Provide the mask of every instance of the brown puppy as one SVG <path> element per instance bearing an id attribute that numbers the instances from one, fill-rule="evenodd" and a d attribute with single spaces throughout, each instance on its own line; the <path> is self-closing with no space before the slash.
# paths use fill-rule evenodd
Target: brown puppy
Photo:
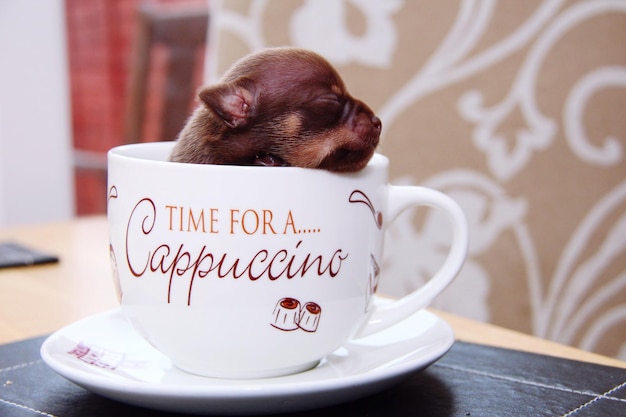
<path id="1" fill-rule="evenodd" d="M 248 56 L 236 63 L 217 85 L 206 87 L 199 91 L 200 104 L 181 132 L 171 156 L 171 161 L 211 164 L 283 166 L 294 166 L 325 169 L 338 172 L 349 172 L 361 170 L 372 156 L 379 141 L 381 122 L 366 104 L 350 96 L 340 76 L 324 58 L 310 51 L 293 48 L 271 48 Z"/>

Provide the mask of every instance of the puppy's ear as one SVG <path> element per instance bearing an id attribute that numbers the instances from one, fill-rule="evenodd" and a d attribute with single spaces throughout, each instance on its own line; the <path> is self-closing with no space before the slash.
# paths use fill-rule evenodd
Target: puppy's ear
<path id="1" fill-rule="evenodd" d="M 253 82 L 246 78 L 241 78 L 231 83 L 223 83 L 202 89 L 198 94 L 201 101 L 230 127 L 235 128 L 245 126 L 256 113 L 256 89 Z"/>

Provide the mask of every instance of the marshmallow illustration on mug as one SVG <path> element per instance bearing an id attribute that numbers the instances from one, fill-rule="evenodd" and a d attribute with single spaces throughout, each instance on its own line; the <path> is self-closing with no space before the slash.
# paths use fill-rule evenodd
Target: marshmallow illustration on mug
<path id="1" fill-rule="evenodd" d="M 321 316 L 321 308 L 316 302 L 308 302 L 303 305 L 297 300 L 293 298 L 287 297 L 278 301 L 273 311 L 271 325 L 277 329 L 285 331 L 291 331 L 299 329 L 312 333 L 317 330 Z"/>
<path id="2" fill-rule="evenodd" d="M 299 328 L 307 332 L 316 332 L 320 321 L 322 311 L 320 306 L 316 303 L 312 302 L 308 302 L 303 306 L 299 324 Z"/>
<path id="3" fill-rule="evenodd" d="M 110 247 L 122 312 L 137 332 L 184 371 L 206 376 L 228 378 L 264 378 L 306 371 L 348 341 L 379 332 L 407 318 L 430 303 L 455 278 L 465 260 L 469 229 L 462 211 L 454 201 L 438 191 L 416 186 L 396 186 L 388 184 L 389 160 L 377 153 L 363 170 L 356 173 L 333 173 L 323 170 L 288 167 L 264 167 L 192 164 L 168 162 L 173 142 L 155 142 L 120 146 L 109 151 L 108 180 L 113 197 L 108 200 Z M 446 261 L 427 283 L 401 299 L 384 305 L 375 302 L 378 282 L 384 274 L 382 259 L 385 228 L 405 209 L 426 205 L 445 212 L 452 226 L 452 241 Z"/>
<path id="4" fill-rule="evenodd" d="M 292 331 L 298 329 L 299 325 L 301 310 L 301 306 L 299 301 L 293 298 L 283 298 L 279 300 L 274 309 L 273 318 L 271 325 L 278 329 L 285 331 Z"/>

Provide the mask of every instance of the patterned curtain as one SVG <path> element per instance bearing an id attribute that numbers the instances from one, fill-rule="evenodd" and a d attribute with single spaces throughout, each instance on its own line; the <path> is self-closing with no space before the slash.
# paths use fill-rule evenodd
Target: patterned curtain
<path id="1" fill-rule="evenodd" d="M 471 223 L 471 245 L 469 258 L 457 281 L 433 304 L 438 308 L 612 356 L 626 357 L 626 80 L 626 2 L 619 0 L 565 1 L 518 1 L 468 0 L 464 1 L 342 0 L 226 0 L 213 8 L 210 81 L 244 54 L 267 46 L 293 45 L 316 50 L 334 63 L 353 94 L 372 105 L 384 123 L 380 152 L 391 158 L 393 183 L 425 185 L 448 193 L 462 205 Z M 397 297 L 420 285 L 437 269 L 448 250 L 449 236 L 445 219 L 437 212 L 405 212 L 388 230 L 380 291 Z"/>

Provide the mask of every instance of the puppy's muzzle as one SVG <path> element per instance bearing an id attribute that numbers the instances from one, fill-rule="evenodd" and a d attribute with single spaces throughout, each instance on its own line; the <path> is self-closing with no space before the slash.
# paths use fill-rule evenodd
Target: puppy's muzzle
<path id="1" fill-rule="evenodd" d="M 365 103 L 361 102 L 360 100 L 352 99 L 346 103 L 343 114 L 342 121 L 348 126 L 365 142 L 369 145 L 374 146 L 378 144 L 379 138 L 382 128 L 382 122 Z"/>

